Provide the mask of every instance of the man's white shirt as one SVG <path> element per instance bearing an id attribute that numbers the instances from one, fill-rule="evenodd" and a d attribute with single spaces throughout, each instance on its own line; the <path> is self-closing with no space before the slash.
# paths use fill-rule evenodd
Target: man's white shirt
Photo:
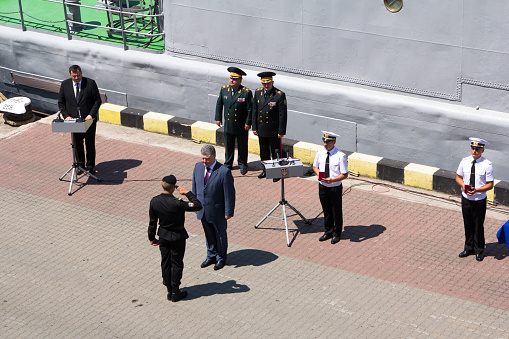
<path id="1" fill-rule="evenodd" d="M 331 178 L 335 178 L 340 174 L 348 174 L 347 159 L 346 155 L 335 147 L 334 147 L 330 152 L 329 161 L 329 173 Z M 325 172 L 325 166 L 327 155 L 327 150 L 324 148 L 316 152 L 315 158 L 313 163 L 313 167 L 318 168 L 320 172 Z M 334 187 L 339 186 L 343 183 L 341 181 L 328 184 L 320 181 L 320 185 L 321 184 L 327 187 Z"/>
<path id="2" fill-rule="evenodd" d="M 461 176 L 465 185 L 469 185 L 474 187 L 479 188 L 483 186 L 488 182 L 494 181 L 494 172 L 492 163 L 484 157 L 480 157 L 475 164 L 475 184 L 470 183 L 470 175 L 471 171 L 472 163 L 474 159 L 471 155 L 462 159 L 459 166 L 457 170 L 457 175 Z M 475 201 L 485 199 L 487 195 L 486 192 L 480 192 L 469 196 L 462 190 L 462 195 L 467 199 Z"/>

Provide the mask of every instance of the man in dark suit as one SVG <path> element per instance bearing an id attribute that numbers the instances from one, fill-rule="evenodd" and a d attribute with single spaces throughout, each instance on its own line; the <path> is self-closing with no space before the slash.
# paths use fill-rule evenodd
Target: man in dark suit
<path id="1" fill-rule="evenodd" d="M 95 142 L 95 138 L 98 113 L 101 104 L 101 100 L 97 84 L 93 79 L 82 77 L 82 72 L 80 66 L 74 65 L 69 68 L 70 79 L 63 80 L 60 89 L 58 103 L 59 109 L 64 119 L 78 118 L 84 120 L 93 119 L 93 123 L 89 128 L 86 133 L 74 133 L 77 161 L 78 165 L 94 175 L 95 171 L 95 161 L 96 157 Z M 85 152 L 83 142 L 85 140 L 86 150 L 86 164 L 85 161 Z M 78 174 L 82 173 L 81 169 L 78 169 Z"/>
<path id="2" fill-rule="evenodd" d="M 150 203 L 149 214 L 150 219 L 148 230 L 148 237 L 151 245 L 155 246 L 159 246 L 161 254 L 161 264 L 163 283 L 167 288 L 167 299 L 176 302 L 186 297 L 188 293 L 179 289 L 184 265 L 183 260 L 185 252 L 186 240 L 189 236 L 184 226 L 186 211 L 199 211 L 203 206 L 193 193 L 183 188 L 176 185 L 176 178 L 172 174 L 163 178 L 161 183 L 163 188 L 163 193 L 157 196 L 153 197 Z M 181 194 L 186 196 L 189 201 L 185 201 L 172 195 L 176 188 Z M 159 228 L 157 232 L 159 240 L 155 238 L 158 220 L 159 222 Z"/>
<path id="3" fill-rule="evenodd" d="M 287 118 L 287 105 L 285 93 L 273 86 L 274 82 L 272 77 L 276 75 L 274 72 L 262 72 L 257 75 L 261 78 L 262 88 L 258 88 L 255 92 L 252 111 L 253 111 L 252 125 L 253 133 L 259 137 L 260 156 L 262 161 L 267 160 L 275 159 L 282 154 L 276 154 L 276 149 L 282 150 L 281 138 L 286 134 Z M 265 170 L 257 177 L 265 179 L 266 175 Z M 274 179 L 275 182 L 280 179 Z"/>
<path id="4" fill-rule="evenodd" d="M 242 81 L 242 76 L 247 74 L 240 69 L 235 67 L 229 67 L 230 77 L 230 84 L 222 87 L 217 100 L 215 116 L 216 124 L 221 127 L 223 116 L 223 108 L 224 108 L 225 164 L 231 171 L 233 164 L 235 145 L 235 139 L 237 139 L 238 149 L 238 162 L 242 175 L 246 174 L 248 170 L 247 166 L 248 150 L 248 132 L 251 127 L 251 110 L 253 98 L 252 93 L 249 89 L 241 85 Z"/>
<path id="5" fill-rule="evenodd" d="M 206 259 L 201 265 L 202 269 L 215 263 L 214 270 L 218 270 L 224 267 L 227 257 L 227 220 L 233 217 L 235 206 L 235 190 L 233 177 L 230 170 L 220 163 L 216 161 L 216 152 L 214 147 L 210 145 L 204 145 L 201 150 L 202 161 L 196 164 L 193 173 L 192 191 L 196 195 L 203 206 L 202 210 L 198 211 L 197 217 L 202 223 L 206 239 L 207 255 Z"/>

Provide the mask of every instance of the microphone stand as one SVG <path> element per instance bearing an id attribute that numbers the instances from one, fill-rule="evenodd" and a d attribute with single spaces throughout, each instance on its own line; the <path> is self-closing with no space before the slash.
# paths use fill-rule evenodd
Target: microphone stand
<path id="1" fill-rule="evenodd" d="M 77 163 L 76 144 L 76 140 L 75 133 L 71 133 L 71 143 L 73 159 L 73 164 L 59 179 L 61 182 L 67 174 L 71 177 L 68 194 L 69 196 L 72 195 L 72 189 L 73 183 L 77 182 L 78 178 L 78 171 L 80 171 L 100 182 L 101 180 L 96 176 L 92 174 L 82 167 Z M 81 119 L 80 110 L 78 106 L 78 113 L 79 117 L 77 121 L 81 123 L 85 123 L 85 121 Z M 69 174 L 72 171 L 70 175 Z"/>
<path id="2" fill-rule="evenodd" d="M 287 218 L 295 215 L 299 215 L 304 222 L 308 225 L 312 223 L 307 219 L 294 207 L 285 199 L 285 195 L 284 184 L 285 177 L 281 175 L 281 199 L 272 210 L 268 213 L 254 226 L 256 229 L 280 206 L 282 207 L 282 212 L 285 225 L 287 244 L 288 247 L 292 247 L 290 242 Z M 286 160 L 280 159 L 278 155 L 276 161 L 281 166 L 285 166 L 289 165 L 288 156 Z M 287 216 L 286 211 L 286 205 L 296 213 L 291 215 Z M 273 162 L 273 167 L 275 166 L 275 162 Z"/>

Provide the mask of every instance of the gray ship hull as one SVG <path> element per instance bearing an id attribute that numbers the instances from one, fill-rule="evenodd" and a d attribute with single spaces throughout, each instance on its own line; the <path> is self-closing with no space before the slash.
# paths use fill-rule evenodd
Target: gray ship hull
<path id="1" fill-rule="evenodd" d="M 399 13 L 389 13 L 381 3 L 334 1 L 263 1 L 254 3 L 215 1 L 181 1 L 165 0 L 164 5 L 165 52 L 160 54 L 137 50 L 124 50 L 116 46 L 80 39 L 67 40 L 66 36 L 47 34 L 4 25 L 0 33 L 0 91 L 8 95 L 28 95 L 36 108 L 57 111 L 55 95 L 11 84 L 10 72 L 21 72 L 59 80 L 66 79 L 68 65 L 78 63 L 83 67 L 84 75 L 95 79 L 111 103 L 213 123 L 215 101 L 221 85 L 227 84 L 227 66 L 235 65 L 248 72 L 242 84 L 252 89 L 261 87 L 256 74 L 264 70 L 276 71 L 275 86 L 286 92 L 288 100 L 288 138 L 320 144 L 320 129 L 330 130 L 342 135 L 337 145 L 343 150 L 368 154 L 455 171 L 461 159 L 469 154 L 467 138 L 474 135 L 488 140 L 493 144 L 484 155 L 494 163 L 496 179 L 509 181 L 509 162 L 503 153 L 509 147 L 509 70 L 509 45 L 505 40 L 509 24 L 505 19 L 509 4 L 490 1 L 480 7 L 467 0 L 407 2 Z"/>

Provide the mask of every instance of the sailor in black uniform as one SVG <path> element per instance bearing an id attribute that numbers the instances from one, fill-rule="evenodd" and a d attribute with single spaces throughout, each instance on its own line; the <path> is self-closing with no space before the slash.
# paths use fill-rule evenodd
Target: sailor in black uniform
<path id="1" fill-rule="evenodd" d="M 155 246 L 159 246 L 161 254 L 161 264 L 163 284 L 167 286 L 167 299 L 175 302 L 187 297 L 187 291 L 180 291 L 179 287 L 181 283 L 182 274 L 184 265 L 183 261 L 185 250 L 186 240 L 189 236 L 184 226 L 186 211 L 197 211 L 202 209 L 202 205 L 193 193 L 183 188 L 176 185 L 176 178 L 172 175 L 163 177 L 162 181 L 163 193 L 153 198 L 150 203 L 149 215 L 150 219 L 148 229 L 148 237 L 151 245 Z M 176 188 L 181 194 L 187 197 L 190 201 L 185 201 L 172 195 Z M 155 239 L 158 219 L 159 221 L 159 228 L 157 232 L 159 240 Z"/>

